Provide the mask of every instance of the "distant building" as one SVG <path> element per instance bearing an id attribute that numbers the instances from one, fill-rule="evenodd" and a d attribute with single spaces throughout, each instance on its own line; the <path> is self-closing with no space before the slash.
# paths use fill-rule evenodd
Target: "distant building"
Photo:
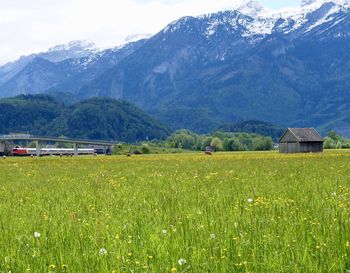
<path id="1" fill-rule="evenodd" d="M 313 128 L 288 128 L 281 137 L 279 141 L 279 149 L 280 153 L 314 153 L 323 152 L 323 139 L 317 131 Z"/>
<path id="2" fill-rule="evenodd" d="M 11 153 L 11 148 L 9 143 L 5 141 L 0 141 L 0 156 L 6 155 L 10 155 Z"/>

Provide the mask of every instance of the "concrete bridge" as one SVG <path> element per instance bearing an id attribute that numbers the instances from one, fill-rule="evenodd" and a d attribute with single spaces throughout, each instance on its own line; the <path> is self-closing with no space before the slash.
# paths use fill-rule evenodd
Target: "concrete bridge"
<path id="1" fill-rule="evenodd" d="M 16 141 L 26 141 L 35 142 L 36 146 L 36 155 L 40 157 L 40 143 L 45 142 L 66 143 L 73 144 L 74 155 L 78 155 L 78 150 L 77 145 L 89 145 L 103 147 L 104 149 L 108 148 L 112 149 L 116 143 L 108 141 L 90 140 L 67 138 L 45 137 L 35 136 L 28 134 L 11 134 L 9 135 L 0 135 L 0 153 L 4 153 L 6 150 L 7 144 Z"/>

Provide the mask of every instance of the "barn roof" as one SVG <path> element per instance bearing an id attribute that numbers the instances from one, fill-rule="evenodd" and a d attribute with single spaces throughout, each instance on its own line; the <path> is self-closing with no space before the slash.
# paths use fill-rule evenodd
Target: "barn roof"
<path id="1" fill-rule="evenodd" d="M 281 138 L 281 141 L 288 131 L 289 131 L 295 136 L 299 143 L 300 142 L 323 142 L 323 139 L 317 131 L 313 128 L 288 128 Z"/>

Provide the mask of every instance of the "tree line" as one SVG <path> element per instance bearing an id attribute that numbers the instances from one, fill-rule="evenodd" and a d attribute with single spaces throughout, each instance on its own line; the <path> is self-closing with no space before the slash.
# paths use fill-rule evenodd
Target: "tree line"
<path id="1" fill-rule="evenodd" d="M 350 148 L 350 140 L 345 138 L 334 131 L 330 131 L 324 141 L 324 148 L 327 149 L 345 149 Z"/>
<path id="2" fill-rule="evenodd" d="M 185 149 L 188 150 L 200 151 L 204 150 L 208 147 L 210 147 L 215 151 L 266 151 L 274 149 L 274 143 L 271 137 L 264 136 L 252 133 L 242 133 L 220 132 L 216 132 L 210 135 L 198 135 L 191 131 L 182 129 L 184 130 L 177 130 L 163 142 L 166 147 Z"/>

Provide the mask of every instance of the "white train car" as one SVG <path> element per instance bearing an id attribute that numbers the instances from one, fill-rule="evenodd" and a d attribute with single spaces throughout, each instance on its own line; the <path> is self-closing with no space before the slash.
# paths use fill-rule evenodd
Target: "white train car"
<path id="1" fill-rule="evenodd" d="M 74 149 L 72 148 L 40 148 L 40 155 L 42 156 L 59 155 L 57 156 L 64 155 L 74 155 Z M 37 152 L 36 148 L 30 148 L 14 147 L 12 151 L 13 156 L 33 156 L 37 154 Z M 78 150 L 77 148 L 78 155 L 94 155 L 95 153 L 95 149 L 91 148 L 79 148 Z"/>

